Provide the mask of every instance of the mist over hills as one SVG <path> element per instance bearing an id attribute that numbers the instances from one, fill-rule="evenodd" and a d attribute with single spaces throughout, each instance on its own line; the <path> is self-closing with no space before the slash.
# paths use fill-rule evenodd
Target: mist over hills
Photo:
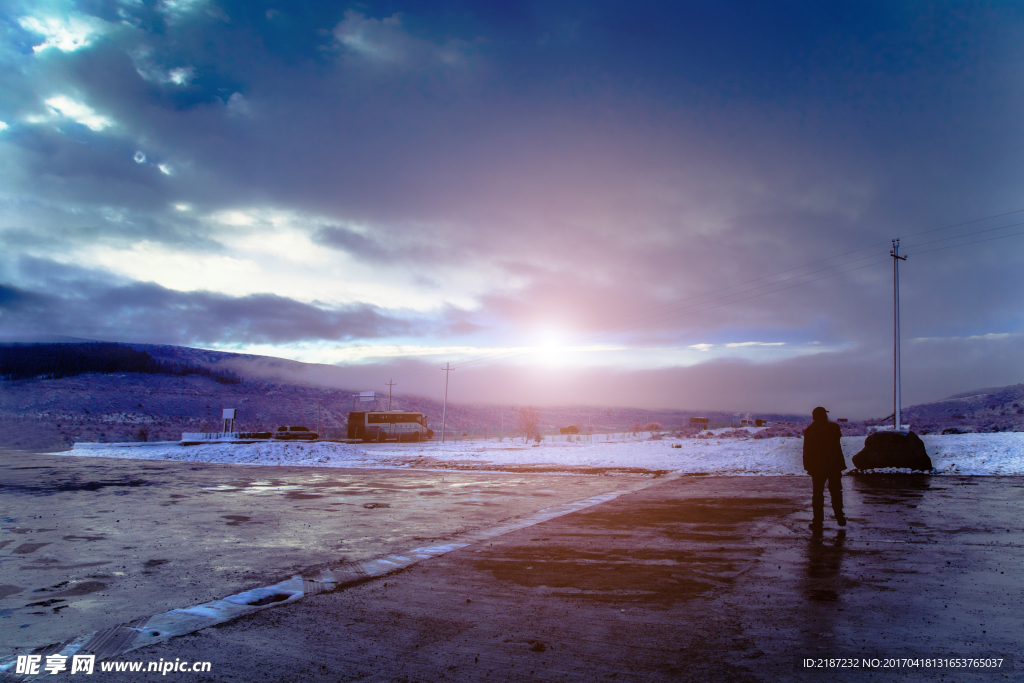
<path id="1" fill-rule="evenodd" d="M 184 431 L 217 431 L 220 427 L 221 408 L 237 408 L 236 430 L 269 431 L 285 424 L 302 424 L 334 438 L 345 434 L 349 410 L 387 409 L 387 393 L 378 392 L 374 403 L 355 403 L 354 398 L 362 387 L 348 387 L 345 368 L 264 357 L 166 345 L 126 344 L 169 366 L 209 369 L 210 376 L 129 373 L 85 373 L 69 377 L 0 380 L 0 445 L 15 448 L 68 448 L 76 441 L 130 441 L 140 437 L 140 429 L 148 440 L 177 440 Z M 703 416 L 715 422 L 732 422 L 752 415 L 717 411 L 561 406 L 541 408 L 543 430 L 547 433 L 572 424 L 599 432 L 619 431 L 654 422 L 668 428 L 686 425 L 690 417 Z M 476 436 L 512 435 L 520 432 L 515 405 L 462 404 L 451 397 L 447 409 L 447 426 L 451 432 Z M 398 393 L 393 396 L 392 408 L 427 413 L 433 428 L 441 426 L 442 402 L 431 398 Z M 769 420 L 792 422 L 804 421 L 807 416 L 776 414 L 755 415 Z M 225 376 L 238 377 L 238 383 L 226 384 L 217 379 Z M 13 346 L 0 344 L 0 354 Z"/>
<path id="2" fill-rule="evenodd" d="M 123 346 L 145 353 L 166 367 L 206 369 L 202 374 L 170 374 L 127 372 L 93 372 L 51 379 L 0 380 L 0 446 L 29 449 L 63 449 L 78 441 L 178 440 L 183 431 L 219 431 L 222 407 L 238 409 L 237 430 L 268 431 L 285 424 L 302 424 L 334 438 L 344 435 L 349 410 L 386 409 L 388 394 L 379 392 L 375 403 L 354 403 L 354 396 L 362 388 L 349 386 L 345 368 L 266 357 L 166 345 L 131 344 Z M 920 434 L 944 431 L 1024 431 L 1024 384 L 964 392 L 941 401 L 904 408 L 906 418 Z M 808 415 L 731 413 L 699 410 L 653 410 L 627 407 L 541 406 L 542 430 L 547 434 L 572 424 L 600 433 L 624 430 L 654 422 L 668 429 L 687 424 L 690 417 L 703 416 L 714 422 L 739 422 L 740 418 L 758 417 L 774 422 L 808 422 Z M 449 432 L 477 436 L 511 435 L 520 432 L 515 405 L 462 404 L 452 396 L 446 409 Z M 442 403 L 435 399 L 398 393 L 393 396 L 393 408 L 427 413 L 435 430 L 441 424 Z M 0 356 L 11 349 L 28 344 L 0 344 Z M 238 378 L 237 383 L 223 383 L 223 377 Z M 64 343 L 77 346 L 87 339 Z"/>

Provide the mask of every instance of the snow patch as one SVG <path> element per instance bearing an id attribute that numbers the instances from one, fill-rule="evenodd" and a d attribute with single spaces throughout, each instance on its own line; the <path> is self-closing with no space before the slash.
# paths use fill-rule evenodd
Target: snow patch
<path id="1" fill-rule="evenodd" d="M 713 475 L 802 475 L 802 440 L 794 437 L 697 439 L 666 439 L 659 441 L 601 441 L 596 436 L 594 443 L 545 443 L 533 449 L 493 440 L 443 443 L 353 445 L 329 442 L 305 443 L 272 442 L 249 444 L 216 443 L 185 447 L 175 443 L 129 448 L 106 444 L 77 444 L 69 455 L 194 462 L 357 468 L 430 468 L 444 464 L 467 463 L 475 468 L 529 466 L 575 469 L 598 468 L 633 468 Z M 925 435 L 921 437 L 937 472 L 964 475 L 1024 475 L 1024 433 L 1003 433 L 983 434 Z M 852 467 L 852 456 L 863 448 L 864 436 L 841 439 L 848 466 Z"/>

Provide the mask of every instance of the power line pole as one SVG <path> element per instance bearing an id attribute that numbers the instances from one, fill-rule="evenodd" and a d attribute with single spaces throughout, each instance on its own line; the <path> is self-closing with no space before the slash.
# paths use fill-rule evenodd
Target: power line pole
<path id="1" fill-rule="evenodd" d="M 900 323 L 899 300 L 899 271 L 898 267 L 900 260 L 905 261 L 907 257 L 898 255 L 899 245 L 899 238 L 891 240 L 893 247 L 890 254 L 893 258 L 894 272 L 894 432 L 902 429 L 901 415 L 901 378 L 900 355 Z"/>
<path id="2" fill-rule="evenodd" d="M 446 412 L 447 395 L 448 391 L 448 379 L 450 371 L 450 363 L 446 363 L 446 367 L 444 370 L 446 373 L 445 394 L 443 407 L 442 426 L 442 444 L 445 440 Z"/>
<path id="3" fill-rule="evenodd" d="M 390 389 L 398 383 L 393 383 L 393 379 L 392 377 L 386 385 L 389 387 L 389 392 L 388 411 L 392 410 L 391 409 L 392 401 L 392 389 Z"/>

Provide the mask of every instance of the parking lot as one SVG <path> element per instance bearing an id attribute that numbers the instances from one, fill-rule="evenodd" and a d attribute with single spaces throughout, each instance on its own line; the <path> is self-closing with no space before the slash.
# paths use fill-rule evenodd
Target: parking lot
<path id="1" fill-rule="evenodd" d="M 4 597 L 0 633 L 6 655 L 171 609 L 182 608 L 344 562 L 359 562 L 431 543 L 469 543 L 389 573 L 352 582 L 120 655 L 119 660 L 210 661 L 210 674 L 188 674 L 195 680 L 732 680 L 831 680 L 837 672 L 793 672 L 795 656 L 971 656 L 995 654 L 1019 658 L 1021 641 L 1022 500 L 1020 478 L 880 475 L 846 479 L 849 528 L 809 532 L 809 481 L 801 477 L 670 477 L 503 474 L 210 465 L 5 454 L 2 475 Z M 839 677 L 885 681 L 902 675 L 950 680 L 1022 678 L 1016 670 L 971 674 L 951 670 L 845 671 Z M 485 538 L 480 533 L 567 503 L 608 494 L 605 502 Z M 148 680 L 145 674 L 101 674 L 113 680 Z"/>

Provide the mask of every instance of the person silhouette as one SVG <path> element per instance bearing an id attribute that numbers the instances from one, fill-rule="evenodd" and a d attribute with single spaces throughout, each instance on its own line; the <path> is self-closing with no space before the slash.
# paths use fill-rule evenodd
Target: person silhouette
<path id="1" fill-rule="evenodd" d="M 812 423 L 804 430 L 803 457 L 803 466 L 812 479 L 812 504 L 813 520 L 809 525 L 811 529 L 821 530 L 824 519 L 824 488 L 828 486 L 833 512 L 839 526 L 846 526 L 847 521 L 843 511 L 842 472 L 847 467 L 841 445 L 841 430 L 839 425 L 828 420 L 828 410 L 819 406 L 812 411 Z"/>

